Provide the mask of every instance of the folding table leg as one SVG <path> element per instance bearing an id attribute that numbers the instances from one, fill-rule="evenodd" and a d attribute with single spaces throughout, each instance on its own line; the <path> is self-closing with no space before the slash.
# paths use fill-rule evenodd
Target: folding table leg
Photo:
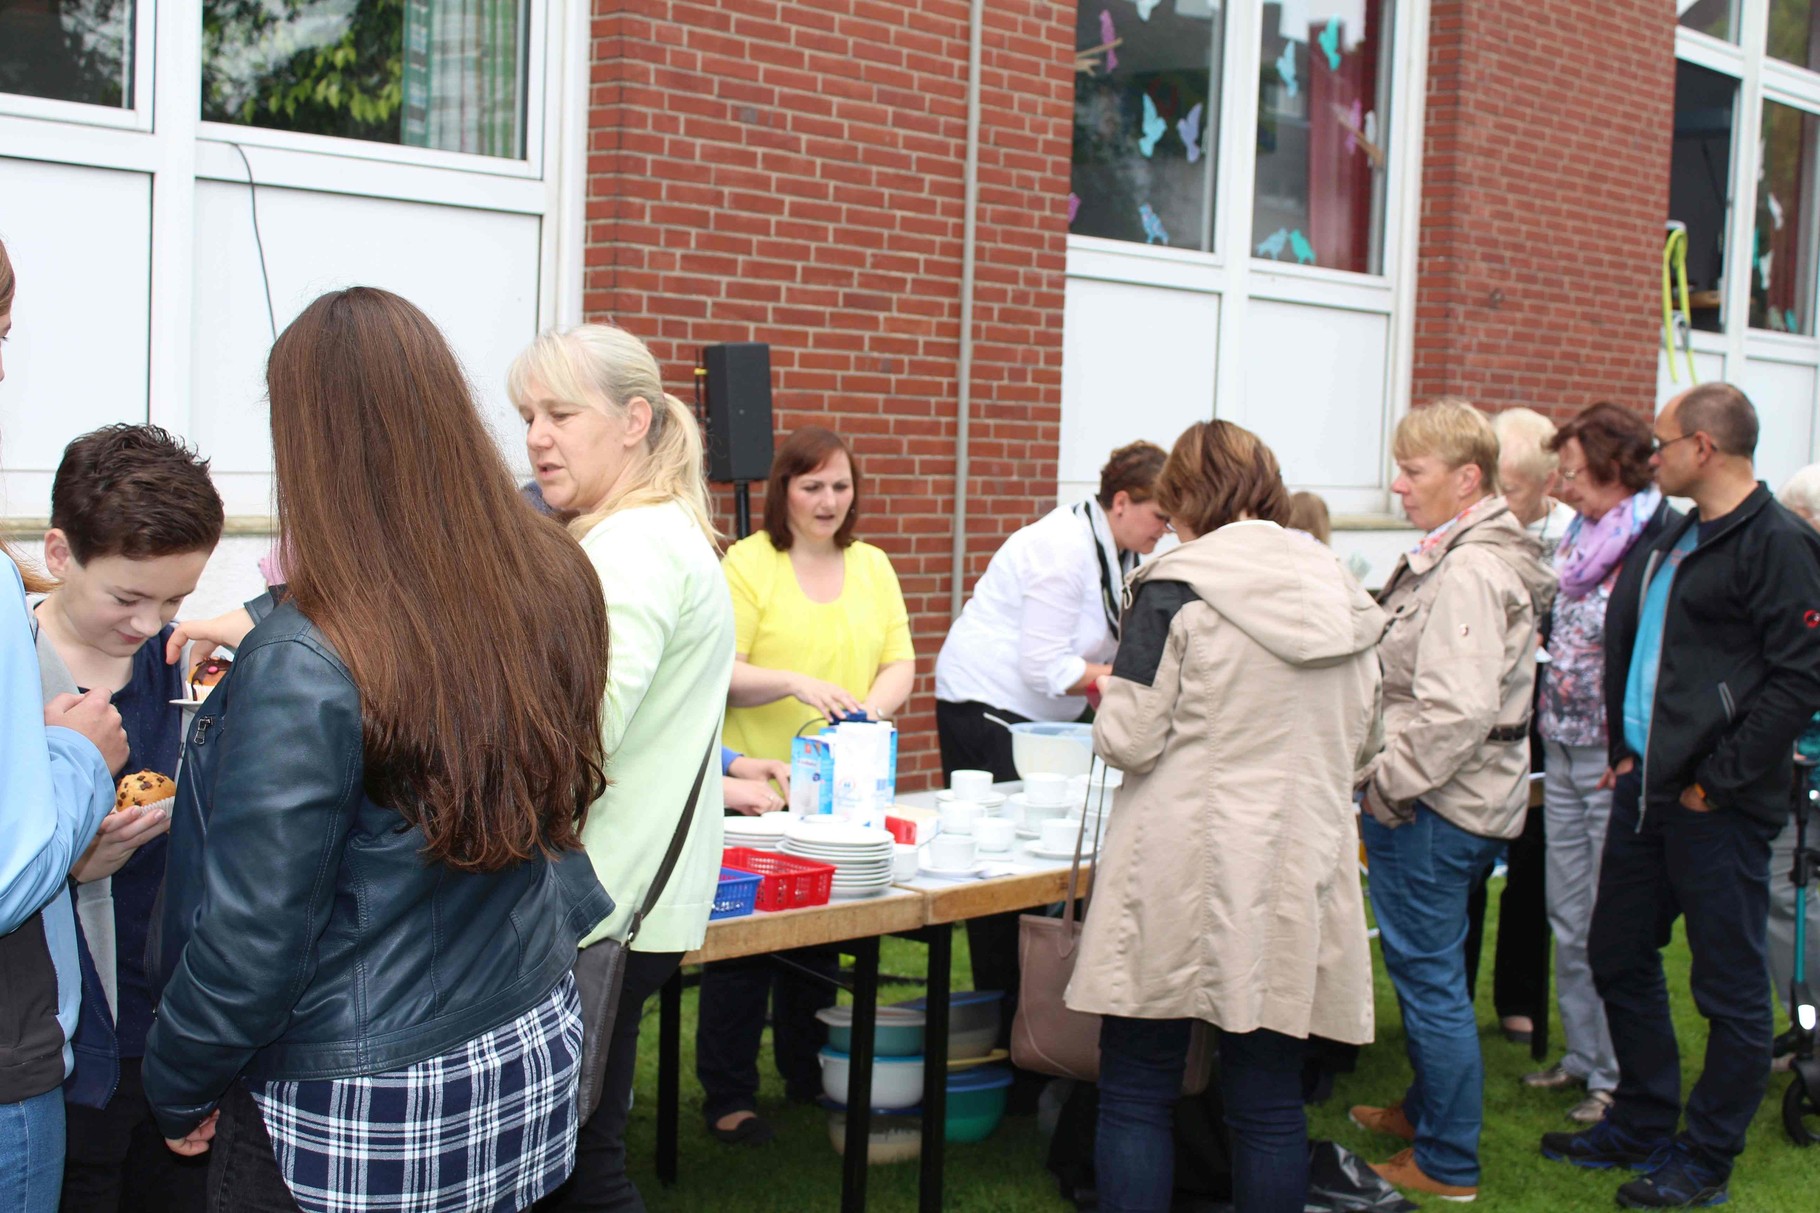
<path id="1" fill-rule="evenodd" d="M 843 1213 L 860 1213 L 865 1209 L 868 1164 L 879 959 L 879 938 L 869 937 L 841 945 L 854 956 L 854 999 L 841 1205 Z"/>
<path id="2" fill-rule="evenodd" d="M 683 982 L 680 969 L 661 986 L 660 995 L 656 1169 L 660 1182 L 667 1186 L 675 1183 L 678 1172 L 678 1121 L 679 1117 L 680 1017 Z"/>
<path id="3" fill-rule="evenodd" d="M 923 1096 L 919 1213 L 941 1213 L 943 1200 L 946 1084 L 948 1052 L 953 925 L 945 924 L 929 927 L 924 937 L 929 948 L 925 1032 L 925 1079 Z"/>

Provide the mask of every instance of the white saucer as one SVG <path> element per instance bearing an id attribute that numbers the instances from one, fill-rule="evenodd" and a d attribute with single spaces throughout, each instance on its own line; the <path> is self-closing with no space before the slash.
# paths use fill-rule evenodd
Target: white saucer
<path id="1" fill-rule="evenodd" d="M 1060 852 L 1053 852 L 1045 850 L 1034 844 L 1026 844 L 1026 849 L 1031 855 L 1048 860 L 1073 860 L 1075 852 L 1072 846 Z M 1083 861 L 1092 860 L 1093 852 L 1089 843 L 1082 843 L 1081 856 Z"/>
<path id="2" fill-rule="evenodd" d="M 206 700 L 192 699 L 173 699 L 168 701 L 170 705 L 182 708 L 197 708 L 203 705 Z"/>
<path id="3" fill-rule="evenodd" d="M 888 884 L 879 886 L 860 889 L 844 889 L 837 887 L 832 890 L 831 898 L 837 900 L 860 900 L 880 896 L 892 887 Z"/>
<path id="4" fill-rule="evenodd" d="M 969 798 L 967 802 L 977 804 L 988 810 L 996 809 L 1004 804 L 1008 796 L 1002 792 L 992 791 L 982 796 Z M 953 801 L 957 798 L 951 789 L 941 789 L 935 792 L 935 796 L 938 801 Z"/>
<path id="5" fill-rule="evenodd" d="M 918 876 L 952 880 L 963 880 L 975 878 L 986 866 L 985 861 L 978 861 L 970 867 L 962 869 L 941 869 L 924 865 L 919 868 Z"/>

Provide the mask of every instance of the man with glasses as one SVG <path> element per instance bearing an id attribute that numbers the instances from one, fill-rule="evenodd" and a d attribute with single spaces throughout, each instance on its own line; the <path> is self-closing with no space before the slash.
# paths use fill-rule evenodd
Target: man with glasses
<path id="1" fill-rule="evenodd" d="M 1820 536 L 1781 506 L 1754 477 L 1757 412 L 1735 386 L 1701 384 L 1670 401 L 1656 421 L 1651 463 L 1663 493 L 1692 499 L 1694 511 L 1665 531 L 1614 587 L 1605 638 L 1607 669 L 1624 673 L 1619 733 L 1612 739 L 1614 798 L 1589 941 L 1590 966 L 1605 1009 L 1621 1077 L 1607 1119 L 1584 1132 L 1544 1134 L 1543 1153 L 1580 1166 L 1646 1171 L 1617 1191 L 1620 1207 L 1699 1208 L 1725 1202 L 1730 1172 L 1767 1086 L 1773 1023 L 1767 980 L 1766 934 L 1769 844 L 1789 814 L 1793 743 L 1820 701 Z M 1675 1133 L 1681 1114 L 1679 1057 L 1660 956 L 1677 916 L 1685 918 L 1694 1000 L 1711 1025 L 1703 1072 L 1687 1100 L 1685 1132 Z"/>

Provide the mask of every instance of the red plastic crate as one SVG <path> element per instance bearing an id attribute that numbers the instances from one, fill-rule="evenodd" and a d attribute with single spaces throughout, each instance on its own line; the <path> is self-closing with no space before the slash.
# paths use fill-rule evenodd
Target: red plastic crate
<path id="1" fill-rule="evenodd" d="M 745 847 L 725 848 L 723 855 L 723 865 L 763 877 L 754 902 L 757 910 L 772 911 L 826 904 L 830 901 L 835 867 L 782 854 Z"/>

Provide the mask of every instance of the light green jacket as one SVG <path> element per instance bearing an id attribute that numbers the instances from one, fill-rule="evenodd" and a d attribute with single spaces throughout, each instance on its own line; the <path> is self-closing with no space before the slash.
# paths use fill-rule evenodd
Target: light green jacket
<path id="1" fill-rule="evenodd" d="M 702 944 L 718 878 L 723 840 L 723 800 L 717 752 L 733 663 L 735 635 L 730 597 L 713 548 L 682 506 L 669 503 L 620 511 L 597 524 L 581 541 L 601 580 L 609 615 L 609 687 L 602 718 L 610 787 L 591 807 L 582 836 L 601 882 L 616 903 L 616 911 L 583 941 L 583 947 L 605 937 L 623 941 L 635 909 L 642 904 L 675 828 L 705 751 L 715 749 L 683 851 L 658 904 L 647 915 L 633 947 L 638 952 L 682 952 Z"/>

